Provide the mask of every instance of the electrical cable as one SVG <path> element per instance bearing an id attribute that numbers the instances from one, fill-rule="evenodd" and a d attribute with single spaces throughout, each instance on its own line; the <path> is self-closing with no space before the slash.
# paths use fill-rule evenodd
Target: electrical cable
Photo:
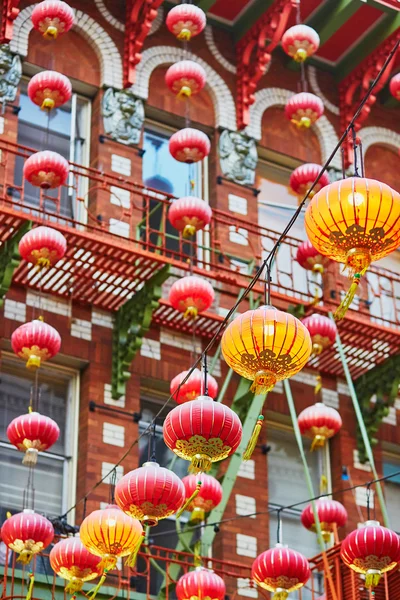
<path id="1" fill-rule="evenodd" d="M 245 289 L 243 293 L 231 308 L 217 329 L 214 335 L 187 373 L 175 391 L 174 395 L 178 392 L 180 388 L 189 378 L 193 372 L 202 362 L 209 351 L 213 346 L 228 323 L 230 318 L 240 304 L 248 295 L 260 278 L 264 270 L 266 270 L 267 276 L 266 280 L 267 284 L 267 301 L 270 302 L 271 290 L 271 270 L 275 256 L 282 242 L 298 217 L 307 200 L 343 143 L 356 122 L 375 87 L 382 77 L 387 67 L 396 53 L 400 45 L 400 40 L 398 40 L 388 55 L 381 69 L 364 96 L 344 132 L 314 181 L 288 223 L 284 230 L 271 250 L 258 268 L 253 278 Z M 64 518 L 79 505 L 108 478 L 115 468 L 121 464 L 139 442 L 142 437 L 147 434 L 150 430 L 153 424 L 173 398 L 171 394 L 146 428 L 131 444 L 119 460 L 107 474 L 102 477 L 89 491 L 59 518 Z"/>

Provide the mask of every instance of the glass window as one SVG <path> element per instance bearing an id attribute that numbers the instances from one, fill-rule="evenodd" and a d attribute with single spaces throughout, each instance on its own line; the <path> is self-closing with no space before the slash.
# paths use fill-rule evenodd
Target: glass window
<path id="1" fill-rule="evenodd" d="M 400 534 L 400 513 L 399 509 L 400 503 L 400 475 L 397 475 L 385 481 L 384 484 L 385 497 L 390 520 L 391 528 Z M 383 465 L 383 475 L 386 476 L 391 475 L 400 471 L 400 456 L 398 461 L 392 460 L 384 460 Z"/>

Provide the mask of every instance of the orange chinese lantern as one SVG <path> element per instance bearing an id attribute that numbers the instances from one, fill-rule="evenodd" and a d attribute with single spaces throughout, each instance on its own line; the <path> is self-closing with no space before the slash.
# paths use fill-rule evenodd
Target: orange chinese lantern
<path id="1" fill-rule="evenodd" d="M 184 317 L 194 319 L 201 313 L 209 309 L 214 301 L 214 290 L 210 283 L 206 280 L 200 277 L 194 276 L 187 276 L 174 282 L 169 293 L 169 300 L 174 309 L 184 313 Z"/>
<path id="2" fill-rule="evenodd" d="M 199 130 L 191 128 L 185 128 L 174 133 L 169 140 L 169 149 L 170 153 L 175 160 L 189 164 L 199 162 L 209 155 L 211 146 L 208 136 Z"/>
<path id="3" fill-rule="evenodd" d="M 202 567 L 198 567 L 193 571 L 189 572 L 180 577 L 176 585 L 176 595 L 178 600 L 224 600 L 226 596 L 226 589 L 225 584 L 222 578 L 213 572 Z"/>
<path id="4" fill-rule="evenodd" d="M 228 407 L 220 403 L 215 402 L 207 396 L 203 396 L 192 401 L 176 407 L 168 413 L 163 426 L 163 434 L 166 445 L 178 456 L 191 462 L 191 471 L 195 473 L 209 471 L 213 462 L 217 462 L 226 458 L 235 452 L 240 443 L 242 436 L 242 425 L 237 415 Z"/>
<path id="5" fill-rule="evenodd" d="M 100 558 L 90 553 L 81 542 L 79 538 L 72 537 L 59 541 L 52 549 L 49 556 L 51 568 L 56 574 L 69 582 L 65 589 L 66 592 L 73 594 L 81 590 L 85 582 L 90 581 L 102 575 L 103 571 L 102 563 Z"/>
<path id="6" fill-rule="evenodd" d="M 74 12 L 68 4 L 60 0 L 45 0 L 35 6 L 31 16 L 33 27 L 47 40 L 53 40 L 70 30 L 74 23 Z"/>
<path id="7" fill-rule="evenodd" d="M 188 98 L 192 95 L 198 94 L 204 87 L 206 82 L 206 73 L 203 67 L 194 61 L 188 60 L 184 60 L 176 63 L 169 67 L 165 76 L 166 83 L 172 92 L 176 94 L 178 98 Z"/>
<path id="8" fill-rule="evenodd" d="M 290 177 L 289 184 L 292 190 L 302 199 L 309 191 L 312 185 L 318 176 L 322 169 L 322 166 L 312 163 L 307 163 L 296 168 L 292 173 Z M 324 172 L 318 182 L 309 194 L 309 198 L 311 198 L 321 189 L 330 183 L 328 174 Z"/>
<path id="9" fill-rule="evenodd" d="M 235 318 L 227 327 L 222 337 L 221 346 L 223 356 L 229 367 L 242 376 L 254 382 L 250 391 L 260 394 L 271 390 L 278 381 L 288 378 L 300 371 L 306 364 L 310 356 L 312 349 L 310 334 L 305 326 L 296 318 L 290 314 L 276 309 L 271 306 L 263 306 L 255 310 L 250 310 Z"/>
<path id="10" fill-rule="evenodd" d="M 306 25 L 300 24 L 289 28 L 282 36 L 282 47 L 286 54 L 293 58 L 297 62 L 301 63 L 314 54 L 318 50 L 320 43 L 320 39 L 318 33 L 312 28 Z"/>
<path id="11" fill-rule="evenodd" d="M 309 331 L 313 347 L 313 354 L 318 355 L 322 353 L 322 351 L 326 349 L 335 343 L 337 334 L 337 328 L 332 319 L 318 314 L 314 314 L 302 320 L 303 325 L 305 325 Z"/>
<path id="12" fill-rule="evenodd" d="M 319 521 L 321 526 L 322 536 L 325 542 L 329 542 L 332 533 L 339 527 L 344 527 L 347 521 L 348 516 L 345 508 L 340 502 L 326 498 L 320 498 L 315 503 Z M 303 509 L 301 516 L 302 525 L 308 530 L 316 532 L 316 527 L 312 505 L 310 504 Z"/>
<path id="13" fill-rule="evenodd" d="M 11 337 L 11 345 L 15 354 L 26 361 L 26 368 L 34 370 L 40 367 L 42 362 L 48 360 L 53 357 L 59 352 L 61 345 L 61 338 L 56 329 L 39 319 L 24 324 L 17 328 L 13 333 Z"/>
<path id="14" fill-rule="evenodd" d="M 173 398 L 179 405 L 193 400 L 205 393 L 204 384 L 204 374 L 200 370 L 195 368 L 185 383 L 181 383 L 187 375 L 189 371 L 183 371 L 172 380 L 170 386 L 170 393 Z M 216 399 L 218 392 L 218 385 L 215 379 L 208 373 L 207 378 L 208 395 L 213 399 Z"/>
<path id="15" fill-rule="evenodd" d="M 189 196 L 178 199 L 172 202 L 169 209 L 168 216 L 170 222 L 172 226 L 182 233 L 184 238 L 188 238 L 192 236 L 198 231 L 203 229 L 211 222 L 212 212 L 211 208 L 205 201 L 195 197 Z"/>
<path id="16" fill-rule="evenodd" d="M 298 417 L 298 423 L 301 434 L 313 440 L 311 449 L 320 448 L 324 446 L 327 439 L 331 438 L 339 432 L 342 426 L 342 420 L 338 411 L 319 402 L 309 407 L 308 407 L 301 412 Z"/>
<path id="17" fill-rule="evenodd" d="M 65 237 L 58 231 L 52 228 L 44 226 L 39 226 L 26 233 L 21 239 L 19 243 L 19 251 L 23 259 L 31 263 L 39 268 L 46 268 L 55 265 L 60 259 L 64 257 L 67 247 L 67 243 Z"/>
<path id="18" fill-rule="evenodd" d="M 56 152 L 48 151 L 41 151 L 32 155 L 25 161 L 23 169 L 23 175 L 26 180 L 33 185 L 45 189 L 53 189 L 61 186 L 66 183 L 69 171 L 69 163 L 65 158 Z"/>
<path id="19" fill-rule="evenodd" d="M 27 93 L 30 99 L 33 103 L 39 106 L 43 110 L 51 110 L 59 107 L 68 102 L 72 94 L 72 89 L 70 81 L 67 77 L 55 71 L 43 71 L 32 77 L 28 85 Z"/>
<path id="20" fill-rule="evenodd" d="M 1 539 L 9 548 L 19 554 L 18 561 L 27 564 L 31 561 L 33 555 L 38 554 L 52 543 L 54 536 L 54 530 L 50 521 L 43 516 L 36 513 L 30 509 L 24 509 L 23 512 L 15 514 L 7 519 L 3 524 L 1 530 Z"/>
<path id="21" fill-rule="evenodd" d="M 196 475 L 192 474 L 187 476 L 182 479 L 186 494 L 186 498 L 190 500 L 196 491 L 199 480 L 201 483 L 201 488 L 198 494 L 187 506 L 187 510 L 192 511 L 190 523 L 198 523 L 204 521 L 205 515 L 219 505 L 223 496 L 223 490 L 221 485 L 218 480 L 214 477 L 205 473 L 201 473 Z"/>
<path id="22" fill-rule="evenodd" d="M 19 450 L 25 453 L 22 463 L 33 467 L 37 462 L 38 453 L 47 450 L 58 440 L 60 433 L 59 427 L 55 421 L 48 417 L 37 412 L 32 412 L 17 417 L 7 426 L 7 436 L 10 442 Z"/>
<path id="23" fill-rule="evenodd" d="M 308 240 L 307 240 L 299 245 L 297 251 L 296 259 L 300 266 L 315 273 L 323 273 L 325 269 L 328 265 L 330 261 L 329 258 L 319 253 Z"/>
<path id="24" fill-rule="evenodd" d="M 204 29 L 206 25 L 206 16 L 203 10 L 192 4 L 185 3 L 174 7 L 168 13 L 166 20 L 166 24 L 170 32 L 174 34 L 178 40 L 188 41 L 192 38 L 200 34 Z"/>
<path id="25" fill-rule="evenodd" d="M 285 108 L 285 115 L 293 124 L 300 128 L 308 128 L 318 120 L 324 113 L 324 106 L 321 100 L 316 95 L 306 92 L 302 92 L 294 95 L 287 101 Z"/>
<path id="26" fill-rule="evenodd" d="M 311 576 L 311 572 L 308 560 L 300 553 L 286 547 L 281 544 L 277 544 L 274 548 L 267 550 L 257 557 L 252 566 L 252 577 L 257 585 L 273 593 L 272 600 L 285 600 L 290 592 L 300 589 L 305 585 Z"/>
<path id="27" fill-rule="evenodd" d="M 394 98 L 400 101 L 400 73 L 399 73 L 393 77 L 392 78 L 390 82 L 390 87 L 389 85 L 390 92 Z"/>
<path id="28" fill-rule="evenodd" d="M 360 279 L 365 273 L 372 262 L 386 256 L 399 247 L 400 241 L 400 194 L 387 185 L 376 180 L 358 177 L 351 177 L 331 184 L 316 194 L 309 204 L 305 214 L 305 228 L 310 241 L 316 250 L 337 262 L 343 263 L 352 279 L 352 284 L 346 296 L 335 314 L 335 319 L 340 320 L 348 309 L 355 295 Z"/>

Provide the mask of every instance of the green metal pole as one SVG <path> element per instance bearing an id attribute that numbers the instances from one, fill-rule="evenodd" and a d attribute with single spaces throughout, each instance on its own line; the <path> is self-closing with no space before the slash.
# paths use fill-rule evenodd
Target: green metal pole
<path id="1" fill-rule="evenodd" d="M 379 479 L 379 478 L 376 468 L 371 445 L 365 425 L 363 417 L 358 400 L 347 361 L 345 353 L 340 337 L 339 333 L 336 334 L 336 342 L 346 379 L 358 423 L 366 451 L 367 457 L 371 467 L 374 479 Z M 387 510 L 382 488 L 380 481 L 376 482 L 376 491 L 383 518 L 384 525 L 390 528 L 389 516 Z M 334 321 L 332 313 L 329 313 L 330 318 Z"/>

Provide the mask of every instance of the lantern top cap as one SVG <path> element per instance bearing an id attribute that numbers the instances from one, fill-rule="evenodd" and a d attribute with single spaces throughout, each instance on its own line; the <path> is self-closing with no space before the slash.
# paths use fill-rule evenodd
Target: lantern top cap
<path id="1" fill-rule="evenodd" d="M 195 400 L 210 401 L 214 402 L 213 398 L 209 397 L 211 396 L 204 395 L 200 395 L 202 396 L 197 396 L 199 397 Z"/>
<path id="2" fill-rule="evenodd" d="M 365 527 L 378 527 L 380 526 L 380 522 L 376 520 L 367 520 L 365 523 Z"/>
<path id="3" fill-rule="evenodd" d="M 281 549 L 279 548 L 285 549 L 289 548 L 287 544 L 277 543 L 275 546 L 275 548 Z"/>
<path id="4" fill-rule="evenodd" d="M 33 514 L 36 512 L 32 509 L 28 509 L 26 508 L 21 511 L 25 514 Z"/>
<path id="5" fill-rule="evenodd" d="M 159 463 L 158 463 L 155 461 L 149 460 L 151 461 L 147 461 L 141 465 L 143 466 L 141 467 L 160 467 Z"/>

